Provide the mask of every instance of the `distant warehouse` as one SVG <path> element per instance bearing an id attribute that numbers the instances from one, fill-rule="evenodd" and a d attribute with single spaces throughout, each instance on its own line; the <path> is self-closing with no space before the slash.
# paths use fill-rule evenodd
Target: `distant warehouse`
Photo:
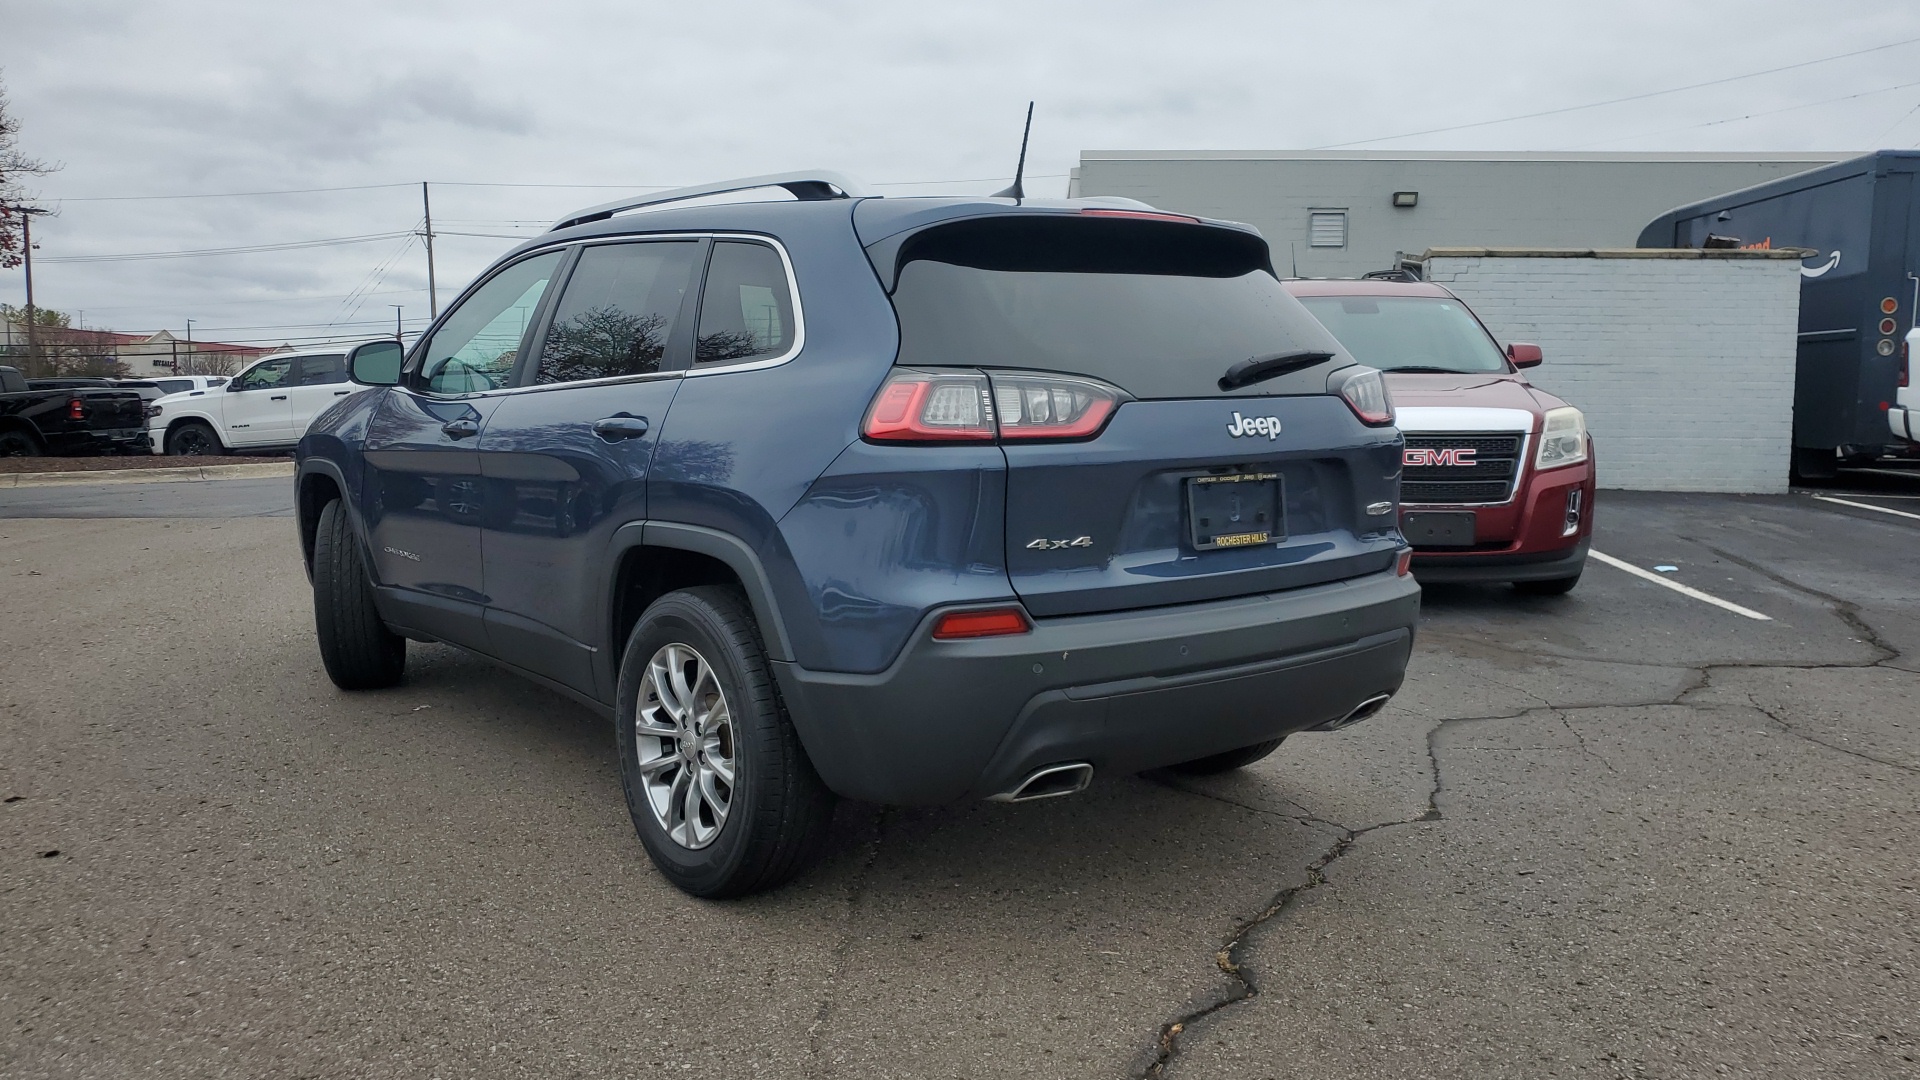
<path id="1" fill-rule="evenodd" d="M 1268 238 L 1278 272 L 1315 277 L 1349 277 L 1390 266 L 1396 254 L 1444 248 L 1632 248 L 1649 221 L 1676 207 L 1843 160 L 1853 153 L 1755 154 L 1489 153 L 1455 152 L 1314 152 L 1084 151 L 1070 182 L 1070 195 L 1133 197 L 1167 210 L 1251 223 Z"/>

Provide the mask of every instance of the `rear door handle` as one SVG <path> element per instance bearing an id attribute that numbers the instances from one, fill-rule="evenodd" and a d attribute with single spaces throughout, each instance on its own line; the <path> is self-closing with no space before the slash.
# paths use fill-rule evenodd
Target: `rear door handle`
<path id="1" fill-rule="evenodd" d="M 351 394 L 352 390 L 341 390 L 334 392 L 333 396 L 345 396 Z"/>
<path id="2" fill-rule="evenodd" d="M 462 418 L 445 423 L 441 429 L 445 435 L 456 440 L 472 437 L 479 433 L 480 426 L 478 421 L 470 418 Z"/>
<path id="3" fill-rule="evenodd" d="M 270 397 L 270 400 L 277 401 L 288 400 L 288 395 L 275 395 Z"/>
<path id="4" fill-rule="evenodd" d="M 644 437 L 649 429 L 649 423 L 646 418 L 621 414 L 597 420 L 592 426 L 595 433 L 604 440 L 611 442 Z"/>

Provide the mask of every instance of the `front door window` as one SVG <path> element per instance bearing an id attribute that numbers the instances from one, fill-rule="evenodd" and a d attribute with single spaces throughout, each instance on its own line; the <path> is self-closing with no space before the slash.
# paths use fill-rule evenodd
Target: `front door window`
<path id="1" fill-rule="evenodd" d="M 448 315 L 422 349 L 422 358 L 417 385 L 437 394 L 462 394 L 492 390 L 509 384 L 523 341 L 563 255 L 558 250 L 529 258 L 509 266 L 491 278 Z"/>

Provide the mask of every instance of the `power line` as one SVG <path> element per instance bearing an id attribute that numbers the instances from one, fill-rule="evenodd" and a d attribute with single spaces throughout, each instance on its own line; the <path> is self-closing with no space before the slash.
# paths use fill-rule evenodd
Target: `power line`
<path id="1" fill-rule="evenodd" d="M 243 192 L 163 194 L 112 196 L 85 196 L 58 198 L 50 201 L 63 202 L 105 202 L 247 197 L 386 189 L 413 186 L 409 183 L 373 184 L 295 189 L 266 190 Z"/>
<path id="2" fill-rule="evenodd" d="M 1873 144 L 1878 144 L 1913 117 L 1916 113 L 1920 113 L 1920 103 L 1916 103 L 1915 106 L 1872 140 Z"/>
<path id="3" fill-rule="evenodd" d="M 213 333 L 224 333 L 242 331 L 310 329 L 325 329 L 334 326 L 348 327 L 361 326 L 390 326 L 390 321 L 383 318 L 374 320 L 361 320 L 336 324 L 318 321 L 289 324 L 266 324 L 242 326 L 201 326 L 196 319 L 196 332 Z M 404 318 L 405 323 L 421 323 L 430 322 L 432 318 L 425 316 Z"/>
<path id="4" fill-rule="evenodd" d="M 415 181 L 325 187 L 227 192 L 157 194 L 101 196 L 47 197 L 50 202 L 107 202 L 256 197 L 409 188 L 417 186 Z M 553 189 L 643 191 L 668 190 L 681 185 L 643 184 L 587 184 L 454 181 L 430 181 L 433 186 L 523 189 Z M 874 187 L 889 187 L 1002 182 L 1009 177 L 978 177 L 970 178 L 871 182 Z M 1070 174 L 1035 174 L 1036 179 L 1063 178 Z"/>
<path id="5" fill-rule="evenodd" d="M 195 306 L 218 308 L 230 306 L 290 303 L 344 298 L 355 294 L 303 294 L 292 296 L 243 300 L 223 300 Z M 179 305 L 172 303 L 141 305 L 116 305 L 88 306 L 87 311 L 101 311 L 116 310 L 120 311 L 171 310 Z M 425 294 L 425 287 L 409 289 L 384 290 L 370 295 Z"/>
<path id="6" fill-rule="evenodd" d="M 50 263 L 85 263 L 142 261 L 294 250 L 375 242 L 406 236 L 408 232 L 395 231 L 366 235 L 222 248 L 98 255 L 47 257 L 39 261 Z"/>
<path id="7" fill-rule="evenodd" d="M 1334 149 L 1463 130 L 1567 113 L 1657 97 L 1764 76 L 1891 49 L 1920 42 L 1920 38 L 1910 38 L 1873 47 L 1772 68 L 1677 87 L 1582 104 L 1487 120 L 1372 138 L 1322 145 L 1309 148 L 1315 150 Z"/>
<path id="8" fill-rule="evenodd" d="M 1920 87 L 1920 80 L 1882 88 L 1808 102 L 1783 108 L 1758 112 L 1627 136 L 1620 136 L 1577 145 L 1565 149 L 1578 149 L 1664 134 L 1734 123 L 1750 119 L 1781 114 L 1898 90 Z M 1915 110 L 1920 112 L 1920 105 L 1916 105 Z"/>

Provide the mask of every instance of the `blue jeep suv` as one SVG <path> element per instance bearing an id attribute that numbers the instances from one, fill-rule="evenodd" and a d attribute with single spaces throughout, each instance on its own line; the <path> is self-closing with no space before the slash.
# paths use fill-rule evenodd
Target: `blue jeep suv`
<path id="1" fill-rule="evenodd" d="M 325 670 L 344 689 L 387 687 L 402 679 L 407 639 L 455 644 L 613 716 L 632 821 L 651 859 L 678 886 L 700 896 L 738 896 L 792 878 L 819 849 L 836 796 L 893 804 L 1032 799 L 1080 791 L 1095 773 L 1232 769 L 1267 755 L 1291 732 L 1338 727 L 1372 714 L 1403 681 L 1419 603 L 1396 513 L 1402 444 L 1379 373 L 1361 366 L 1279 285 L 1263 238 L 1246 226 L 1159 212 L 1132 201 L 870 197 L 831 173 L 718 183 L 584 210 L 497 260 L 407 353 L 394 341 L 364 343 L 349 355 L 358 391 L 318 418 L 298 446 L 298 517 Z"/>

